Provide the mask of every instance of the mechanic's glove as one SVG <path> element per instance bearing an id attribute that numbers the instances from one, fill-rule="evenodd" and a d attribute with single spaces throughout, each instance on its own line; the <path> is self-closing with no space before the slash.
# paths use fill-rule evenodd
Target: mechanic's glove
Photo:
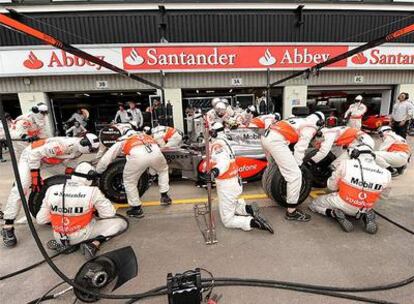
<path id="1" fill-rule="evenodd" d="M 218 177 L 220 173 L 218 168 L 215 168 L 211 169 L 211 175 L 215 178 L 217 178 Z"/>
<path id="2" fill-rule="evenodd" d="M 306 167 L 310 168 L 314 168 L 318 165 L 311 159 L 310 159 L 306 162 L 305 166 L 306 164 Z"/>
<path id="3" fill-rule="evenodd" d="M 74 173 L 74 168 L 68 167 L 65 169 L 65 175 L 70 175 Z"/>
<path id="4" fill-rule="evenodd" d="M 41 178 L 40 173 L 40 169 L 35 169 L 31 170 L 32 188 L 32 192 L 40 192 L 43 184 L 43 180 Z"/>

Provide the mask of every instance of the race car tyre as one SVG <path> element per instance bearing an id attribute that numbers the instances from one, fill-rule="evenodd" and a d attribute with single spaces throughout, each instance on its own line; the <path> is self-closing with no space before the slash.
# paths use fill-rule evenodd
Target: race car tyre
<path id="1" fill-rule="evenodd" d="M 262 180 L 263 189 L 268 196 L 274 201 L 278 204 L 283 207 L 289 207 L 286 202 L 286 182 L 281 174 L 279 169 L 275 162 L 273 161 L 268 163 L 269 164 L 263 175 Z M 311 182 L 312 177 L 308 169 L 304 166 L 301 167 L 302 175 L 302 185 L 298 203 L 297 205 L 301 204 L 309 196 L 312 187 Z"/>
<path id="2" fill-rule="evenodd" d="M 123 184 L 123 170 L 127 159 L 121 158 L 116 160 L 108 166 L 107 170 L 102 174 L 99 183 L 99 187 L 106 197 L 110 200 L 115 203 L 119 203 L 123 204 L 127 203 L 126 193 Z M 137 186 L 138 187 L 139 195 L 142 196 L 148 189 L 150 185 L 149 182 L 149 176 L 146 170 L 141 176 Z"/>
<path id="3" fill-rule="evenodd" d="M 332 174 L 332 169 L 329 167 L 336 158 L 336 156 L 331 152 L 323 159 L 318 163 L 311 166 L 308 165 L 308 160 L 317 153 L 318 149 L 311 148 L 306 151 L 306 154 L 303 161 L 310 173 L 311 174 L 312 186 L 316 188 L 327 188 L 327 181 Z"/>
<path id="4" fill-rule="evenodd" d="M 40 209 L 47 190 L 51 186 L 59 184 L 62 184 L 70 177 L 66 175 L 57 175 L 48 178 L 44 180 L 44 183 L 42 187 L 40 192 L 33 192 L 30 194 L 28 202 L 30 211 L 33 217 L 37 217 L 36 216 Z"/>

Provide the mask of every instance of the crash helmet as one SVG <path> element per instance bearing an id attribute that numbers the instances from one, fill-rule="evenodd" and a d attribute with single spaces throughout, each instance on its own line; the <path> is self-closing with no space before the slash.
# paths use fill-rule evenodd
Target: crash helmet
<path id="1" fill-rule="evenodd" d="M 357 95 L 354 100 L 355 103 L 360 102 L 364 99 L 363 98 L 362 95 Z"/>
<path id="2" fill-rule="evenodd" d="M 99 141 L 98 137 L 94 134 L 90 133 L 88 133 L 78 141 L 78 151 L 84 154 L 96 153 L 99 147 Z"/>
<path id="3" fill-rule="evenodd" d="M 46 104 L 44 103 L 38 103 L 37 105 L 32 107 L 31 111 L 35 114 L 40 114 L 44 115 L 48 114 L 48 108 Z"/>
<path id="4" fill-rule="evenodd" d="M 82 162 L 77 165 L 77 166 L 74 171 L 74 172 L 71 177 L 71 180 L 86 185 L 90 186 L 97 177 L 97 173 L 94 166 L 93 166 L 88 162 Z"/>
<path id="5" fill-rule="evenodd" d="M 211 102 L 211 106 L 214 108 L 217 103 L 221 101 L 221 99 L 217 97 L 215 98 L 213 98 Z"/>
<path id="6" fill-rule="evenodd" d="M 214 109 L 216 113 L 219 117 L 223 117 L 226 114 L 228 105 L 227 106 L 224 102 L 220 101 L 214 106 Z"/>
<path id="7" fill-rule="evenodd" d="M 215 138 L 220 134 L 218 133 L 224 132 L 224 125 L 220 122 L 214 122 L 211 127 L 210 131 L 210 135 L 211 137 Z"/>
<path id="8" fill-rule="evenodd" d="M 383 126 L 378 129 L 378 133 L 380 136 L 381 137 L 385 136 L 384 135 L 384 132 L 392 131 L 392 128 L 389 126 Z"/>
<path id="9" fill-rule="evenodd" d="M 369 135 L 363 132 L 362 132 L 358 135 L 356 145 L 353 146 L 364 146 L 369 147 L 372 151 L 375 147 L 375 142 L 373 138 Z"/>
<path id="10" fill-rule="evenodd" d="M 130 128 L 126 129 L 125 129 L 122 134 L 123 137 L 129 137 L 137 133 L 136 132 L 136 131 Z"/>
<path id="11" fill-rule="evenodd" d="M 253 116 L 257 116 L 258 114 L 255 106 L 254 105 L 250 105 L 246 110 L 247 113 L 251 113 Z"/>
<path id="12" fill-rule="evenodd" d="M 321 111 L 317 111 L 307 117 L 316 118 L 317 120 L 315 122 L 315 126 L 319 128 L 322 128 L 325 124 L 325 116 Z"/>
<path id="13" fill-rule="evenodd" d="M 274 112 L 274 118 L 276 121 L 280 121 L 282 118 L 280 113 L 276 112 L 275 114 Z"/>

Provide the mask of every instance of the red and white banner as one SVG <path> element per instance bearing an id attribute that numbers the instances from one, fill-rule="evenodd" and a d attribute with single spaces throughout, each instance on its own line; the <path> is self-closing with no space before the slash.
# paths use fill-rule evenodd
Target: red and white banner
<path id="1" fill-rule="evenodd" d="M 264 70 L 268 68 L 275 71 L 280 70 L 299 70 L 319 63 L 355 47 L 355 44 L 340 44 L 334 45 L 310 44 L 296 45 L 282 44 L 260 45 L 225 45 L 221 44 L 213 45 L 159 45 L 125 46 L 101 45 L 80 47 L 81 49 L 105 60 L 110 63 L 132 72 L 141 73 L 159 72 L 161 70 L 174 72 L 189 71 L 227 71 Z M 33 47 L 27 48 L 0 48 L 0 77 L 17 76 L 68 75 L 113 73 L 95 64 L 60 50 L 44 47 Z M 414 69 L 414 46 L 398 44 L 381 46 L 364 52 L 330 66 L 326 69 Z"/>

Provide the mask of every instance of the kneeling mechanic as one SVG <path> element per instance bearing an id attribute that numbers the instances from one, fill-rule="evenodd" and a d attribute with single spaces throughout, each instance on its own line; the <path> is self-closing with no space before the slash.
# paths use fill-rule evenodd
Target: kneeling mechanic
<path id="1" fill-rule="evenodd" d="M 100 245 L 111 237 L 126 229 L 128 223 L 123 219 L 116 216 L 116 211 L 112 204 L 103 194 L 98 187 L 91 185 L 96 178 L 97 174 L 93 166 L 86 162 L 78 164 L 70 179 L 63 184 L 53 185 L 47 191 L 40 210 L 37 215 L 36 218 L 38 224 L 44 224 L 51 223 L 55 239 L 57 243 L 63 246 L 74 245 L 89 239 L 94 239 L 90 242 L 85 242 L 80 245 L 82 252 L 88 260 L 93 257 L 99 249 Z M 96 210 L 98 217 L 93 215 Z"/>
<path id="2" fill-rule="evenodd" d="M 268 231 L 273 234 L 273 229 L 259 213 L 259 208 L 255 205 L 247 205 L 243 199 L 239 198 L 243 190 L 240 178 L 238 172 L 238 168 L 235 159 L 235 155 L 227 140 L 222 123 L 217 122 L 212 125 L 211 133 L 212 139 L 210 148 L 211 158 L 210 162 L 211 172 L 215 179 L 219 204 L 219 209 L 221 220 L 226 228 L 237 228 L 248 231 L 254 228 Z"/>
<path id="3" fill-rule="evenodd" d="M 308 205 L 311 210 L 330 217 L 335 218 L 345 232 L 351 232 L 353 229 L 353 224 L 346 216 L 351 216 L 357 219 L 361 218 L 366 232 L 374 235 L 377 231 L 377 225 L 375 221 L 375 214 L 373 208 L 382 195 L 384 198 L 390 190 L 391 176 L 390 172 L 376 164 L 375 157 L 372 146 L 362 144 L 349 150 L 350 159 L 343 159 L 328 181 L 328 188 L 336 192 L 321 196 Z"/>

